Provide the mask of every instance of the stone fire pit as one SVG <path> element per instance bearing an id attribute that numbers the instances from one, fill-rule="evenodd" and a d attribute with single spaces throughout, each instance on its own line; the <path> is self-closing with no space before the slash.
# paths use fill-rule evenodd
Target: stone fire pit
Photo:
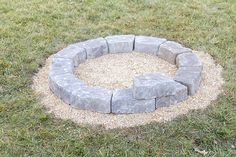
<path id="1" fill-rule="evenodd" d="M 73 44 L 65 48 L 54 55 L 49 74 L 49 86 L 53 93 L 66 103 L 76 108 L 81 109 L 104 113 L 132 113 L 151 112 L 160 107 L 167 107 L 187 99 L 189 95 L 194 95 L 197 91 L 201 81 L 202 64 L 198 57 L 193 53 L 191 49 L 185 47 L 178 43 L 161 38 L 144 36 L 124 35 L 116 35 L 103 38 L 99 38 Z M 74 75 L 74 68 L 87 59 L 93 59 L 109 53 L 132 53 L 132 51 L 151 54 L 167 61 L 172 64 L 176 64 L 178 69 L 174 78 L 165 75 L 157 72 L 143 74 L 134 78 L 132 88 L 110 90 L 100 87 L 94 87 L 88 85 Z"/>

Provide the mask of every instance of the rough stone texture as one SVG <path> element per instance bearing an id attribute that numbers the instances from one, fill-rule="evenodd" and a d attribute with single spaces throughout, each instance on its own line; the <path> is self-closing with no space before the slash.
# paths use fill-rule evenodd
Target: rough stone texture
<path id="1" fill-rule="evenodd" d="M 153 37 L 143 36 L 136 36 L 135 38 L 135 42 L 134 51 L 137 52 L 141 52 L 157 55 L 158 50 L 160 45 L 166 41 L 166 39 L 162 38 Z"/>
<path id="2" fill-rule="evenodd" d="M 173 95 L 166 96 L 158 98 L 156 98 L 156 108 L 161 107 L 167 107 L 171 105 L 173 105 L 179 102 L 186 100 L 188 97 L 187 87 L 179 83 L 177 83 L 175 88 L 174 91 Z"/>
<path id="3" fill-rule="evenodd" d="M 61 58 L 53 58 L 52 63 L 54 66 L 59 67 L 68 66 L 66 67 L 74 68 L 75 67 L 74 63 L 71 59 Z"/>
<path id="4" fill-rule="evenodd" d="M 79 87 L 84 86 L 85 86 L 85 84 L 74 76 L 73 74 L 69 74 L 69 73 L 59 75 L 55 75 L 51 73 L 49 75 L 49 86 L 51 90 L 52 90 L 54 94 L 64 101 L 65 103 L 70 104 L 71 104 L 71 100 L 74 98 L 71 98 L 73 90 L 74 90 Z"/>
<path id="5" fill-rule="evenodd" d="M 138 100 L 133 98 L 132 89 L 118 89 L 113 92 L 112 103 L 112 113 L 136 113 L 147 112 L 151 112 L 155 110 L 155 99 L 145 100 Z"/>
<path id="6" fill-rule="evenodd" d="M 87 59 L 90 59 L 98 57 L 108 53 L 108 48 L 106 40 L 103 38 L 95 38 L 97 39 L 93 39 L 82 42 L 76 43 L 76 45 L 82 48 L 85 48 L 87 56 Z"/>
<path id="7" fill-rule="evenodd" d="M 111 107 L 112 91 L 104 89 L 100 87 L 81 86 L 80 87 L 73 91 L 72 95 L 74 98 L 71 104 L 71 106 L 75 107 L 76 108 L 94 111 L 104 113 L 110 113 L 111 111 Z"/>
<path id="8" fill-rule="evenodd" d="M 176 65 L 179 67 L 201 67 L 203 66 L 202 63 L 196 54 L 192 53 L 185 53 L 178 55 L 176 59 Z"/>
<path id="9" fill-rule="evenodd" d="M 174 93 L 174 89 L 176 88 L 176 84 L 177 84 L 173 79 L 160 73 L 148 73 L 150 74 L 146 74 L 138 76 L 134 78 L 133 90 L 133 94 L 136 99 L 148 99 L 159 98 L 164 96 L 173 95 Z"/>
<path id="10" fill-rule="evenodd" d="M 134 44 L 134 40 L 135 36 L 133 35 L 116 35 L 112 36 L 108 36 L 104 38 L 108 41 L 107 42 L 109 49 L 109 53 L 125 53 L 132 52 L 133 50 Z"/>
<path id="11" fill-rule="evenodd" d="M 171 41 L 168 41 L 160 45 L 160 47 L 157 54 L 159 57 L 167 61 L 172 64 L 175 64 L 177 55 L 182 54 L 180 53 L 192 52 L 191 49 L 183 47 L 181 44 Z"/>
<path id="12" fill-rule="evenodd" d="M 178 82 L 188 87 L 188 94 L 190 95 L 194 95 L 197 91 L 199 87 L 201 81 L 201 77 L 202 67 L 180 67 L 177 71 L 176 75 L 174 79 Z"/>
<path id="13" fill-rule="evenodd" d="M 50 88 L 54 93 L 56 95 L 60 98 L 66 103 L 71 105 L 71 106 L 76 108 L 89 110 L 104 113 L 110 113 L 111 109 L 111 102 L 112 92 L 108 90 L 98 87 L 92 87 L 88 86 L 78 79 L 72 74 L 52 75 L 53 74 L 49 75 L 49 84 Z"/>
<path id="14" fill-rule="evenodd" d="M 57 75 L 60 74 L 71 73 L 72 75 L 74 68 L 74 61 L 70 59 L 60 58 L 53 58 L 53 62 L 50 68 L 50 74 L 56 75 L 57 73 Z"/>
<path id="15" fill-rule="evenodd" d="M 82 62 L 86 59 L 86 52 L 84 48 L 79 47 L 74 44 L 73 45 L 69 45 L 69 46 L 63 49 L 54 55 L 54 58 L 62 58 L 69 59 L 73 60 L 73 64 L 76 66 Z"/>

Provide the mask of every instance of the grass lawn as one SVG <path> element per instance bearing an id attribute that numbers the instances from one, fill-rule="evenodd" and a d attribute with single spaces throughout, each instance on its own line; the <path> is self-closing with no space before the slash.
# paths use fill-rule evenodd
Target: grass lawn
<path id="1" fill-rule="evenodd" d="M 6 157 L 13 156 L 123 156 L 203 156 L 196 149 L 208 151 L 207 156 L 236 156 L 236 0 L 230 0 L 122 0 L 118 1 L 94 0 L 0 0 L 0 156 Z M 158 36 L 178 41 L 193 49 L 210 53 L 218 63 L 224 67 L 224 77 L 225 81 L 224 92 L 212 106 L 203 111 L 194 111 L 166 124 L 154 123 L 148 125 L 126 129 L 104 130 L 103 128 L 81 127 L 70 121 L 56 119 L 50 114 L 46 114 L 38 99 L 34 94 L 31 88 L 33 74 L 44 64 L 46 58 L 68 44 L 82 40 L 115 34 L 129 34 L 127 33 Z"/>

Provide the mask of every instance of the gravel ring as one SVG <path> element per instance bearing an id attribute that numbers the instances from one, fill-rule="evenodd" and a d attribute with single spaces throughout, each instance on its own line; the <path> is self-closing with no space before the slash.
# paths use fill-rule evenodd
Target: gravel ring
<path id="1" fill-rule="evenodd" d="M 72 108 L 54 95 L 50 90 L 48 84 L 48 75 L 49 69 L 51 62 L 52 56 L 47 59 L 45 66 L 41 68 L 37 74 L 33 78 L 33 83 L 32 87 L 40 99 L 43 106 L 46 107 L 48 113 L 52 113 L 58 118 L 70 120 L 81 125 L 89 125 L 93 126 L 100 125 L 104 126 L 107 129 L 130 127 L 147 124 L 154 121 L 158 122 L 162 122 L 169 121 L 175 118 L 180 115 L 187 114 L 190 110 L 203 109 L 210 105 L 213 100 L 216 100 L 218 95 L 223 91 L 222 88 L 224 81 L 222 77 L 222 71 L 223 69 L 220 65 L 216 64 L 212 57 L 207 53 L 196 51 L 192 52 L 197 54 L 203 63 L 203 77 L 202 82 L 198 91 L 194 96 L 190 97 L 185 101 L 169 107 L 160 108 L 155 111 L 150 113 L 128 114 L 114 115 L 116 114 L 105 114 L 93 112 L 85 110 L 80 110 Z"/>

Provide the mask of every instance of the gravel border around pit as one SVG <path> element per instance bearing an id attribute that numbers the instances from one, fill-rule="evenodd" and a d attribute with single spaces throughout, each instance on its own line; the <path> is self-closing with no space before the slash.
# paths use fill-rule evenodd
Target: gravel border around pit
<path id="1" fill-rule="evenodd" d="M 53 113 L 56 117 L 64 119 L 69 119 L 81 125 L 103 125 L 106 129 L 128 127 L 147 124 L 154 121 L 158 122 L 162 122 L 171 120 L 179 115 L 186 114 L 189 110 L 201 109 L 205 108 L 210 105 L 211 101 L 215 100 L 222 91 L 222 86 L 224 82 L 221 75 L 222 71 L 222 67 L 220 65 L 216 65 L 213 59 L 209 54 L 202 52 L 194 52 L 201 60 L 203 64 L 202 81 L 198 91 L 195 95 L 190 97 L 185 101 L 172 106 L 168 107 L 159 108 L 153 112 L 149 113 L 129 114 L 117 114 L 119 115 L 111 114 L 104 114 L 85 110 L 81 110 L 72 108 L 54 95 L 50 90 L 48 84 L 49 84 L 48 80 L 49 68 L 51 64 L 52 56 L 47 60 L 45 66 L 39 70 L 39 71 L 33 78 L 33 83 L 32 87 L 40 98 L 41 102 L 47 109 L 48 113 Z"/>

